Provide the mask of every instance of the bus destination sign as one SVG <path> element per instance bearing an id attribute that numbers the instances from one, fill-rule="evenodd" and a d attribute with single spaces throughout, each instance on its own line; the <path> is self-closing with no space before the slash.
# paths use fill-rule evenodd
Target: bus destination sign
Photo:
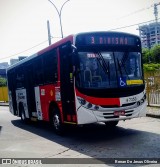
<path id="1" fill-rule="evenodd" d="M 117 36 L 93 36 L 89 35 L 88 37 L 88 34 L 85 38 L 85 43 L 91 45 L 136 45 L 138 41 L 138 38 L 131 37 Z"/>

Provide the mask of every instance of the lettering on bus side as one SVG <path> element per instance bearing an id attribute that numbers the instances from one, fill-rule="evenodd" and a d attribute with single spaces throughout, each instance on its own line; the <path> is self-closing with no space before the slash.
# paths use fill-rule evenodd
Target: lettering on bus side
<path id="1" fill-rule="evenodd" d="M 25 95 L 22 93 L 18 93 L 18 100 L 24 100 L 25 99 Z"/>

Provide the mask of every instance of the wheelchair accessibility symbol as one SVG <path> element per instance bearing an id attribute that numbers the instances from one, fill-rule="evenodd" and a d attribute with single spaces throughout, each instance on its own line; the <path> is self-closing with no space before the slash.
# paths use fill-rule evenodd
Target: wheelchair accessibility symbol
<path id="1" fill-rule="evenodd" d="M 120 77 L 119 80 L 119 86 L 123 87 L 126 86 L 126 78 L 124 78 Z"/>

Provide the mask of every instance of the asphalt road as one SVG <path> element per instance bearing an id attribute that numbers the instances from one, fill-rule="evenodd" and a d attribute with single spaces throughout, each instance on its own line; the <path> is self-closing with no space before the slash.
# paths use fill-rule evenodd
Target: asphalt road
<path id="1" fill-rule="evenodd" d="M 147 117 L 134 119 L 123 122 L 119 122 L 118 126 L 114 130 L 107 129 L 104 124 L 95 124 L 84 127 L 73 128 L 67 129 L 68 131 L 65 136 L 59 136 L 54 133 L 48 124 L 40 122 L 38 123 L 32 123 L 28 125 L 22 123 L 20 118 L 14 116 L 9 112 L 9 108 L 6 106 L 0 106 L 0 158 L 96 158 L 94 159 L 102 158 L 146 158 L 144 159 L 153 158 L 160 158 L 160 119 L 153 118 Z M 94 166 L 107 166 L 103 164 L 99 165 L 88 164 L 83 166 L 89 167 Z M 146 164 L 143 166 L 160 166 L 153 164 Z M 76 166 L 72 164 L 67 166 Z M 111 166 L 118 166 L 113 164 Z M 64 166 L 62 165 L 55 165 L 58 166 Z M 136 166 L 142 166 L 137 164 Z M 19 167 L 22 165 L 16 165 Z M 127 164 L 122 166 L 128 166 Z M 102 159 L 102 163 L 104 163 Z M 75 165 L 78 166 L 82 165 Z"/>

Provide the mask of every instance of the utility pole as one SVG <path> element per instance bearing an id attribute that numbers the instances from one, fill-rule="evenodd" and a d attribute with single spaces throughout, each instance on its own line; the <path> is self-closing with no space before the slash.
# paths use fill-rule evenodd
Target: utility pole
<path id="1" fill-rule="evenodd" d="M 156 39 L 155 43 L 158 44 L 158 42 L 157 37 L 158 39 L 157 35 L 157 31 L 158 21 L 158 11 L 157 6 L 160 5 L 160 3 L 155 3 L 154 5 L 154 9 L 155 21 L 155 25 L 156 23 L 155 28 L 155 38 L 156 36 L 155 40 Z"/>
<path id="2" fill-rule="evenodd" d="M 51 39 L 50 26 L 49 20 L 47 20 L 47 24 L 48 36 L 48 40 L 50 46 L 51 44 Z"/>
<path id="3" fill-rule="evenodd" d="M 154 5 L 154 9 L 155 21 L 158 22 L 158 11 L 157 6 L 160 5 L 160 1 L 159 3 L 155 3 Z"/>

